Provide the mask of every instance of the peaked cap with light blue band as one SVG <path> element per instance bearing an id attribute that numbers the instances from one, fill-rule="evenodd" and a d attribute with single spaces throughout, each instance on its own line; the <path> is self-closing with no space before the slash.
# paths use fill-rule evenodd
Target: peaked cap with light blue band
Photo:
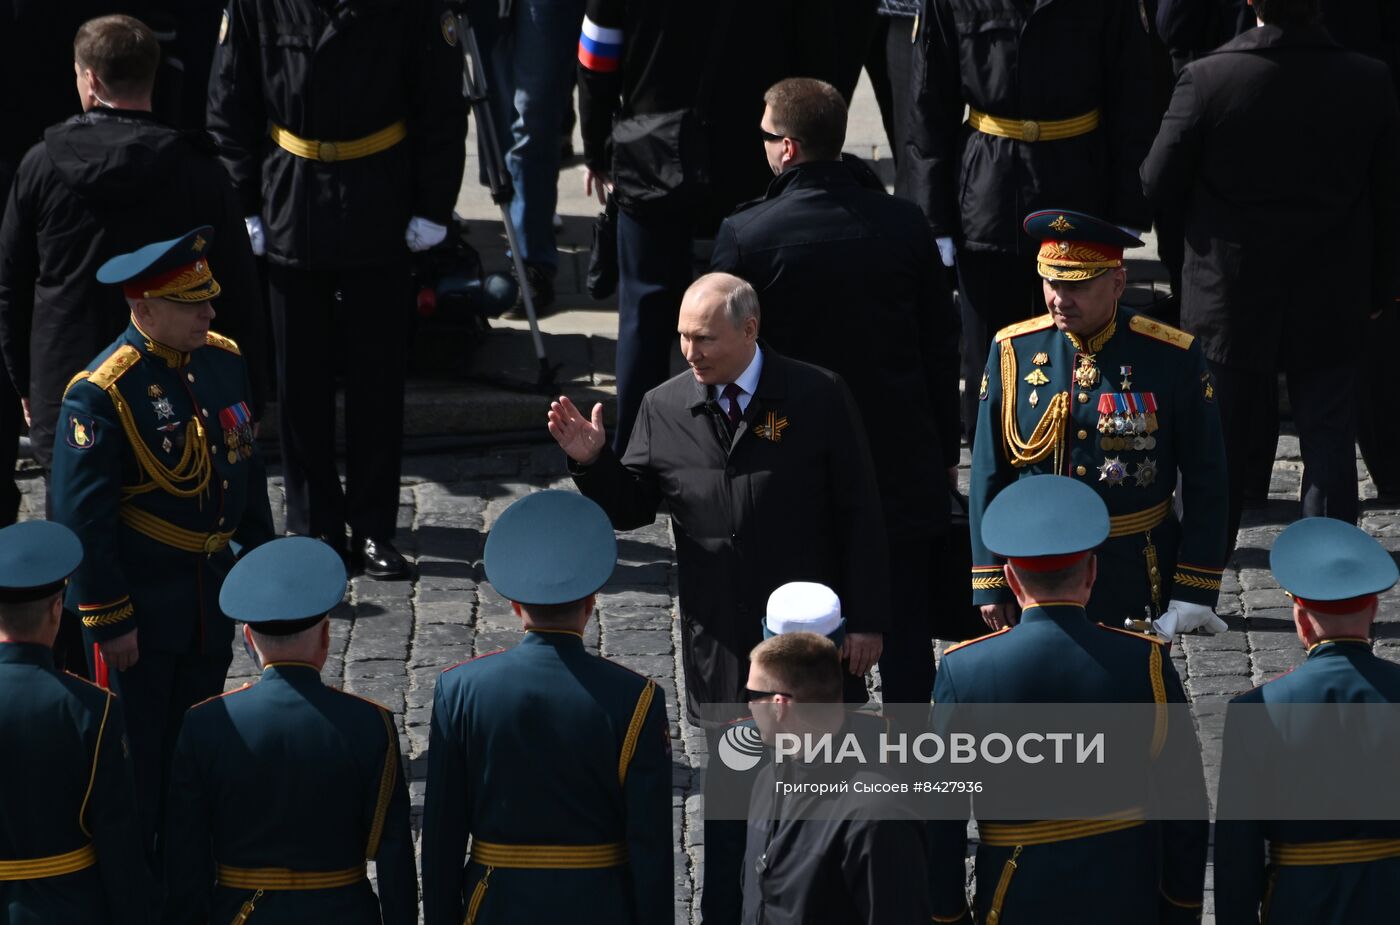
<path id="1" fill-rule="evenodd" d="M 982 538 L 988 549 L 1002 557 L 1020 559 L 1070 555 L 1096 549 L 1108 536 L 1110 527 L 1108 511 L 1097 491 L 1087 485 L 1065 476 L 1045 474 L 1024 477 L 1003 488 L 992 500 L 982 518 Z"/>
<path id="2" fill-rule="evenodd" d="M 191 303 L 206 301 L 220 294 L 221 288 L 212 275 L 208 259 L 208 251 L 215 235 L 212 226 L 202 226 L 173 239 L 152 243 L 132 252 L 111 258 L 98 269 L 96 277 L 101 284 L 122 285 L 125 296 L 135 299 L 164 298 L 174 301 Z"/>
<path id="3" fill-rule="evenodd" d="M 843 617 L 839 597 L 828 587 L 816 582 L 796 581 L 783 584 L 773 591 L 768 598 L 762 629 L 764 638 L 795 632 L 812 632 L 826 637 L 839 647 L 844 643 L 846 632 L 846 621 Z"/>
<path id="4" fill-rule="evenodd" d="M 1333 518 L 1311 517 L 1293 523 L 1279 535 L 1270 553 L 1270 566 L 1280 586 L 1295 597 L 1315 601 L 1342 601 L 1383 592 L 1395 585 L 1400 578 L 1400 571 L 1390 553 L 1376 540 L 1354 525 Z"/>
<path id="5" fill-rule="evenodd" d="M 501 514 L 487 536 L 484 553 L 484 566 L 489 581 L 498 593 L 510 601 L 525 604 L 557 604 L 578 601 L 597 591 L 610 579 L 616 565 L 617 545 L 611 523 L 601 507 L 578 493 L 556 490 L 542 490 L 515 501 Z"/>
<path id="6" fill-rule="evenodd" d="M 254 630 L 271 635 L 288 635 L 312 626 L 343 600 L 347 582 L 345 566 L 338 553 L 320 539 L 291 535 L 264 543 L 242 557 L 229 573 L 222 586 L 219 599 L 220 607 L 229 618 L 250 624 Z"/>
<path id="7" fill-rule="evenodd" d="M 0 529 L 0 602 L 14 603 L 37 600 L 58 592 L 83 559 L 83 548 L 76 534 L 64 525 L 49 521 L 26 521 Z"/>

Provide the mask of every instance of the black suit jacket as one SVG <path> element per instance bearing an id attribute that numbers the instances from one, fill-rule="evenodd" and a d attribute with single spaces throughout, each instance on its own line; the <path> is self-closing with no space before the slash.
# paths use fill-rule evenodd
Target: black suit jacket
<path id="1" fill-rule="evenodd" d="M 1146 194 L 1159 204 L 1184 201 L 1186 249 L 1182 298 L 1182 324 L 1200 339 L 1208 359 L 1260 372 L 1280 365 L 1302 367 L 1340 362 L 1332 347 L 1355 343 L 1366 315 L 1391 303 L 1397 293 L 1397 221 L 1400 217 L 1400 111 L 1384 63 L 1341 49 L 1321 26 L 1261 27 L 1251 30 L 1186 67 L 1141 174 Z"/>
<path id="2" fill-rule="evenodd" d="M 762 639 L 761 624 L 770 592 L 789 580 L 824 582 L 839 595 L 849 632 L 883 632 L 889 627 L 889 577 L 885 538 L 873 465 L 852 395 L 837 374 L 765 350 L 758 386 L 731 440 L 718 405 L 689 370 L 646 393 L 623 460 L 608 451 L 589 467 L 570 466 L 578 489 L 604 507 L 617 530 L 630 530 L 652 523 L 662 499 L 667 502 L 675 536 L 688 710 L 698 720 L 700 703 L 743 703 L 749 650 Z"/>
<path id="3" fill-rule="evenodd" d="M 789 356 L 833 370 L 848 382 L 866 426 L 866 434 L 876 465 L 887 528 L 937 534 L 947 530 L 949 507 L 944 469 L 958 463 L 960 436 L 958 361 L 960 324 L 928 226 L 915 205 L 888 195 L 872 172 L 860 160 L 801 163 L 774 180 L 765 198 L 747 205 L 723 222 L 716 240 L 711 269 L 740 275 L 759 292 L 765 342 Z"/>

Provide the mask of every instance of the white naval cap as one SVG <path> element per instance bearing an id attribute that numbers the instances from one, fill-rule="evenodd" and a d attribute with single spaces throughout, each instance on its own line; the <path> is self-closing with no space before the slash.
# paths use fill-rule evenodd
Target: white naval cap
<path id="1" fill-rule="evenodd" d="M 770 594 L 767 604 L 764 631 L 765 638 L 792 632 L 805 631 L 829 637 L 844 635 L 844 625 L 839 598 L 831 589 L 821 583 L 796 581 L 784 584 Z"/>

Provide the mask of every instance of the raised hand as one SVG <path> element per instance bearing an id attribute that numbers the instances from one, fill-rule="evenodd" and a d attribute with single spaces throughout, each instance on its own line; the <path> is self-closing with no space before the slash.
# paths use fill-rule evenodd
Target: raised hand
<path id="1" fill-rule="evenodd" d="M 557 401 L 552 402 L 548 414 L 548 430 L 569 458 L 581 465 L 589 465 L 596 461 L 606 445 L 606 437 L 603 421 L 603 407 L 601 403 L 593 405 L 591 419 L 585 418 L 569 398 L 561 395 Z"/>

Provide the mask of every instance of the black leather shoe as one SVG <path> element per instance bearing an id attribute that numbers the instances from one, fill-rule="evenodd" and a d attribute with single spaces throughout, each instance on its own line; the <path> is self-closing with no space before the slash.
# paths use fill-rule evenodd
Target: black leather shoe
<path id="1" fill-rule="evenodd" d="M 410 577 L 410 567 L 405 559 L 389 541 L 367 538 L 356 544 L 356 551 L 360 553 L 365 575 L 371 578 L 382 580 L 404 579 Z"/>

